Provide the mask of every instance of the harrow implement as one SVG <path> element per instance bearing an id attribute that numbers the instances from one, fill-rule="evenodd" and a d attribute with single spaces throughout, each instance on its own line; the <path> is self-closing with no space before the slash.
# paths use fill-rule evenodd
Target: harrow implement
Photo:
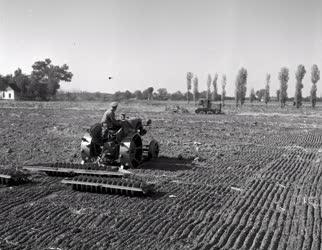
<path id="1" fill-rule="evenodd" d="M 49 163 L 45 164 L 38 164 L 23 166 L 23 169 L 31 171 L 38 171 L 43 172 L 50 176 L 71 177 L 79 175 L 90 175 L 103 176 L 120 177 L 131 174 L 130 172 L 125 170 L 119 170 L 119 168 L 115 166 L 101 166 L 97 164 L 93 163 L 80 164 L 70 163 Z"/>
<path id="2" fill-rule="evenodd" d="M 22 167 L 23 169 L 31 171 L 38 171 L 43 172 L 50 176 L 69 177 L 62 180 L 61 182 L 65 184 L 72 185 L 73 190 L 100 193 L 105 193 L 127 195 L 146 195 L 153 192 L 153 184 L 149 184 L 142 180 L 137 178 L 130 172 L 114 166 L 101 166 L 95 163 L 78 164 L 72 163 L 54 163 L 52 164 L 48 163 L 46 164 L 36 164 Z"/>
<path id="3" fill-rule="evenodd" d="M 140 195 L 147 195 L 153 192 L 154 188 L 153 184 L 148 184 L 142 180 L 138 180 L 129 178 L 112 178 L 93 176 L 89 176 L 83 175 L 85 176 L 78 176 L 71 179 L 65 179 L 61 182 L 65 184 L 72 185 L 73 190 L 81 191 L 99 193 L 105 193 L 127 195 L 133 195 L 131 196 Z"/>
<path id="4" fill-rule="evenodd" d="M 29 182 L 28 175 L 20 171 L 13 169 L 0 169 L 0 184 L 5 185 L 11 186 L 12 185 L 18 185 L 23 184 Z"/>

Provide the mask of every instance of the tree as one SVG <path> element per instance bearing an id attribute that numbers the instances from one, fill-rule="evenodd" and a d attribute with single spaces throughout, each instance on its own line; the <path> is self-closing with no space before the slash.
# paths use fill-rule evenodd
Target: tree
<path id="1" fill-rule="evenodd" d="M 159 100 L 167 100 L 168 98 L 168 93 L 166 88 L 159 88 L 157 91 L 158 94 L 157 95 Z"/>
<path id="2" fill-rule="evenodd" d="M 42 100 L 48 100 L 49 98 L 49 96 L 47 90 L 48 85 L 38 82 L 35 78 L 31 78 L 31 82 L 27 90 L 27 96 L 29 99 L 41 101 Z"/>
<path id="3" fill-rule="evenodd" d="M 8 77 L 7 77 L 0 75 L 0 91 L 4 91 L 9 85 L 9 81 Z"/>
<path id="4" fill-rule="evenodd" d="M 193 93 L 191 92 L 186 92 L 185 95 L 184 94 L 186 101 L 189 97 L 189 100 L 193 100 Z"/>
<path id="5" fill-rule="evenodd" d="M 189 99 L 190 93 L 189 95 L 192 85 L 191 87 L 191 82 L 193 77 L 193 73 L 191 72 L 187 72 L 186 78 L 187 80 L 187 101 L 189 104 Z"/>
<path id="6" fill-rule="evenodd" d="M 280 100 L 280 90 L 279 88 L 276 92 L 277 102 L 281 101 Z"/>
<path id="7" fill-rule="evenodd" d="M 237 107 L 240 101 L 241 106 L 243 105 L 245 100 L 246 94 L 246 90 L 247 90 L 246 86 L 247 82 L 247 71 L 245 68 L 241 68 L 238 73 L 235 84 L 236 87 L 235 92 L 235 97 L 236 105 Z"/>
<path id="8" fill-rule="evenodd" d="M 29 83 L 28 78 L 28 76 L 23 74 L 21 69 L 19 67 L 18 69 L 14 71 L 13 82 L 13 83 L 16 87 L 16 88 L 21 94 L 26 93 L 26 89 Z"/>
<path id="9" fill-rule="evenodd" d="M 222 93 L 221 97 L 222 105 L 225 106 L 225 101 L 226 91 L 225 89 L 227 81 L 227 80 L 225 73 L 222 77 Z"/>
<path id="10" fill-rule="evenodd" d="M 23 74 L 20 68 L 19 67 L 16 71 L 15 69 L 14 75 L 8 75 L 3 78 L 3 79 L 6 84 L 6 86 L 9 86 L 13 88 L 16 94 L 16 97 L 20 99 L 44 100 L 47 100 L 47 89 L 46 91 L 47 85 L 43 84 L 37 82 L 36 79 L 32 79 L 30 76 Z"/>
<path id="11" fill-rule="evenodd" d="M 16 93 L 19 98 L 35 100 L 47 100 L 55 96 L 57 91 L 60 87 L 59 83 L 62 81 L 70 82 L 72 78 L 72 73 L 68 71 L 68 67 L 66 64 L 59 66 L 52 65 L 50 59 L 46 59 L 43 61 L 36 61 L 32 66 L 33 70 L 30 76 L 23 73 L 19 67 L 16 71 L 15 69 L 14 75 L 8 75 L 4 78 L 6 83 L 14 89 Z"/>
<path id="12" fill-rule="evenodd" d="M 218 97 L 218 93 L 217 82 L 218 76 L 217 72 L 214 76 L 212 84 L 213 86 L 213 101 L 217 101 Z"/>
<path id="13" fill-rule="evenodd" d="M 317 97 L 316 96 L 317 88 L 316 84 L 320 79 L 320 71 L 317 65 L 315 64 L 314 64 L 311 69 L 311 79 L 312 83 L 311 94 L 311 99 L 312 107 L 314 108 L 316 105 L 316 101 Z"/>
<path id="14" fill-rule="evenodd" d="M 255 92 L 254 88 L 251 88 L 250 95 L 250 97 L 249 98 L 251 103 L 256 99 Z"/>
<path id="15" fill-rule="evenodd" d="M 112 97 L 112 100 L 115 101 L 120 101 L 126 99 L 124 97 L 124 93 L 120 91 L 118 91 L 114 93 Z M 92 96 L 91 98 L 93 98 Z"/>
<path id="16" fill-rule="evenodd" d="M 148 100 L 149 96 L 148 89 L 144 89 L 146 90 L 143 90 L 142 95 L 143 95 L 143 99 L 146 100 Z"/>
<path id="17" fill-rule="evenodd" d="M 152 87 L 150 87 L 146 89 L 142 92 L 143 96 L 144 99 L 151 100 L 153 98 L 153 94 L 154 88 Z"/>
<path id="18" fill-rule="evenodd" d="M 267 72 L 266 79 L 265 93 L 264 98 L 265 104 L 267 104 L 270 100 L 270 86 L 269 86 L 271 75 L 268 73 Z"/>
<path id="19" fill-rule="evenodd" d="M 184 100 L 185 98 L 185 96 L 182 92 L 178 91 L 174 93 L 172 95 L 171 93 L 170 99 L 173 100 Z"/>
<path id="20" fill-rule="evenodd" d="M 199 92 L 198 91 L 198 78 L 196 75 L 193 80 L 193 98 L 195 103 L 196 103 L 198 96 Z"/>
<path id="21" fill-rule="evenodd" d="M 302 104 L 302 90 L 303 86 L 302 81 L 305 75 L 306 71 L 304 66 L 299 64 L 296 73 L 296 89 L 294 99 L 294 103 L 298 109 Z"/>
<path id="22" fill-rule="evenodd" d="M 256 91 L 256 96 L 259 101 L 263 101 L 264 99 L 264 98 L 266 91 L 265 89 L 261 89 Z"/>
<path id="23" fill-rule="evenodd" d="M 144 99 L 142 92 L 140 90 L 136 90 L 134 93 L 134 95 L 137 100 L 141 100 Z"/>
<path id="24" fill-rule="evenodd" d="M 127 90 L 124 92 L 118 91 L 113 94 L 112 99 L 113 101 L 117 101 L 128 100 L 132 98 L 133 96 L 133 94 L 128 90 Z M 97 100 L 102 98 L 102 94 L 100 92 L 96 92 L 96 96 L 89 97 L 93 100 Z"/>
<path id="25" fill-rule="evenodd" d="M 150 87 L 147 89 L 148 93 L 148 100 L 154 99 L 153 98 L 153 94 L 154 88 L 152 87 Z"/>
<path id="26" fill-rule="evenodd" d="M 211 90 L 210 90 L 212 79 L 211 80 L 211 76 L 212 75 L 208 74 L 207 82 L 207 86 L 206 99 L 210 99 Z"/>
<path id="27" fill-rule="evenodd" d="M 133 94 L 128 90 L 127 89 L 124 93 L 124 99 L 128 100 L 132 98 L 133 96 Z"/>
<path id="28" fill-rule="evenodd" d="M 280 82 L 280 96 L 279 98 L 281 103 L 281 107 L 285 107 L 285 106 L 287 99 L 287 91 L 288 85 L 287 85 L 289 78 L 289 69 L 285 67 L 282 67 L 280 72 L 279 73 L 278 78 Z"/>
<path id="29" fill-rule="evenodd" d="M 36 61 L 32 66 L 33 70 L 31 74 L 32 87 L 35 88 L 34 90 L 43 97 L 43 93 L 45 90 L 45 96 L 49 97 L 53 97 L 56 93 L 60 86 L 60 81 L 70 82 L 72 78 L 73 74 L 67 70 L 70 68 L 65 64 L 61 66 L 56 66 L 52 64 L 50 59 L 46 59 L 43 61 Z"/>

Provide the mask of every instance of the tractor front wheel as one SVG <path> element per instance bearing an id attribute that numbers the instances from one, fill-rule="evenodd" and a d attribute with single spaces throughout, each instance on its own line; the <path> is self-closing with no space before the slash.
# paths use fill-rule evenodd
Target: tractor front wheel
<path id="1" fill-rule="evenodd" d="M 156 140 L 152 140 L 149 145 L 148 158 L 158 158 L 159 152 L 159 145 L 157 141 Z"/>

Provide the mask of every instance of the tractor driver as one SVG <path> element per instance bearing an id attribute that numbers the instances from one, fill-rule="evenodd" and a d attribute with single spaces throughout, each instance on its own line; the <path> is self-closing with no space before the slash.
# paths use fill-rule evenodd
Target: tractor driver
<path id="1" fill-rule="evenodd" d="M 107 129 L 112 130 L 117 130 L 121 128 L 121 121 L 116 119 L 115 116 L 115 112 L 118 106 L 118 103 L 116 102 L 112 102 L 110 105 L 110 107 L 104 114 L 101 120 L 101 123 L 103 127 L 107 126 Z"/>

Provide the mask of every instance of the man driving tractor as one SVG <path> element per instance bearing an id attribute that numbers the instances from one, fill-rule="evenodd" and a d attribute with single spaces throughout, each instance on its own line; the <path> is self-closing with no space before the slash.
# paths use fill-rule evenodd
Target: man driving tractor
<path id="1" fill-rule="evenodd" d="M 101 118 L 102 132 L 102 138 L 106 138 L 108 137 L 108 133 L 109 131 L 117 137 L 115 138 L 118 143 L 124 138 L 129 131 L 130 129 L 128 122 L 126 121 L 126 117 L 125 113 L 121 113 L 121 118 L 120 120 L 115 118 L 115 112 L 118 106 L 118 102 L 112 102 L 109 109 L 104 113 L 102 119 Z"/>
<path id="2" fill-rule="evenodd" d="M 106 136 L 107 131 L 115 131 L 113 132 L 119 131 L 116 135 L 116 139 L 119 143 L 121 139 L 123 139 L 128 133 L 132 132 L 138 129 L 143 136 L 146 132 L 141 123 L 141 121 L 136 121 L 140 123 L 132 124 L 126 119 L 126 114 L 124 113 L 121 114 L 121 118 L 120 120 L 115 118 L 115 112 L 118 106 L 118 102 L 112 102 L 109 109 L 104 113 L 102 119 L 101 118 L 102 130 L 102 137 Z"/>
<path id="3" fill-rule="evenodd" d="M 102 125 L 106 124 L 108 130 L 109 129 L 114 130 L 119 130 L 117 129 L 121 128 L 121 121 L 116 119 L 115 116 L 115 112 L 118 106 L 118 104 L 117 102 L 113 102 L 110 104 L 110 108 L 103 114 L 102 120 L 101 118 L 101 123 Z"/>

